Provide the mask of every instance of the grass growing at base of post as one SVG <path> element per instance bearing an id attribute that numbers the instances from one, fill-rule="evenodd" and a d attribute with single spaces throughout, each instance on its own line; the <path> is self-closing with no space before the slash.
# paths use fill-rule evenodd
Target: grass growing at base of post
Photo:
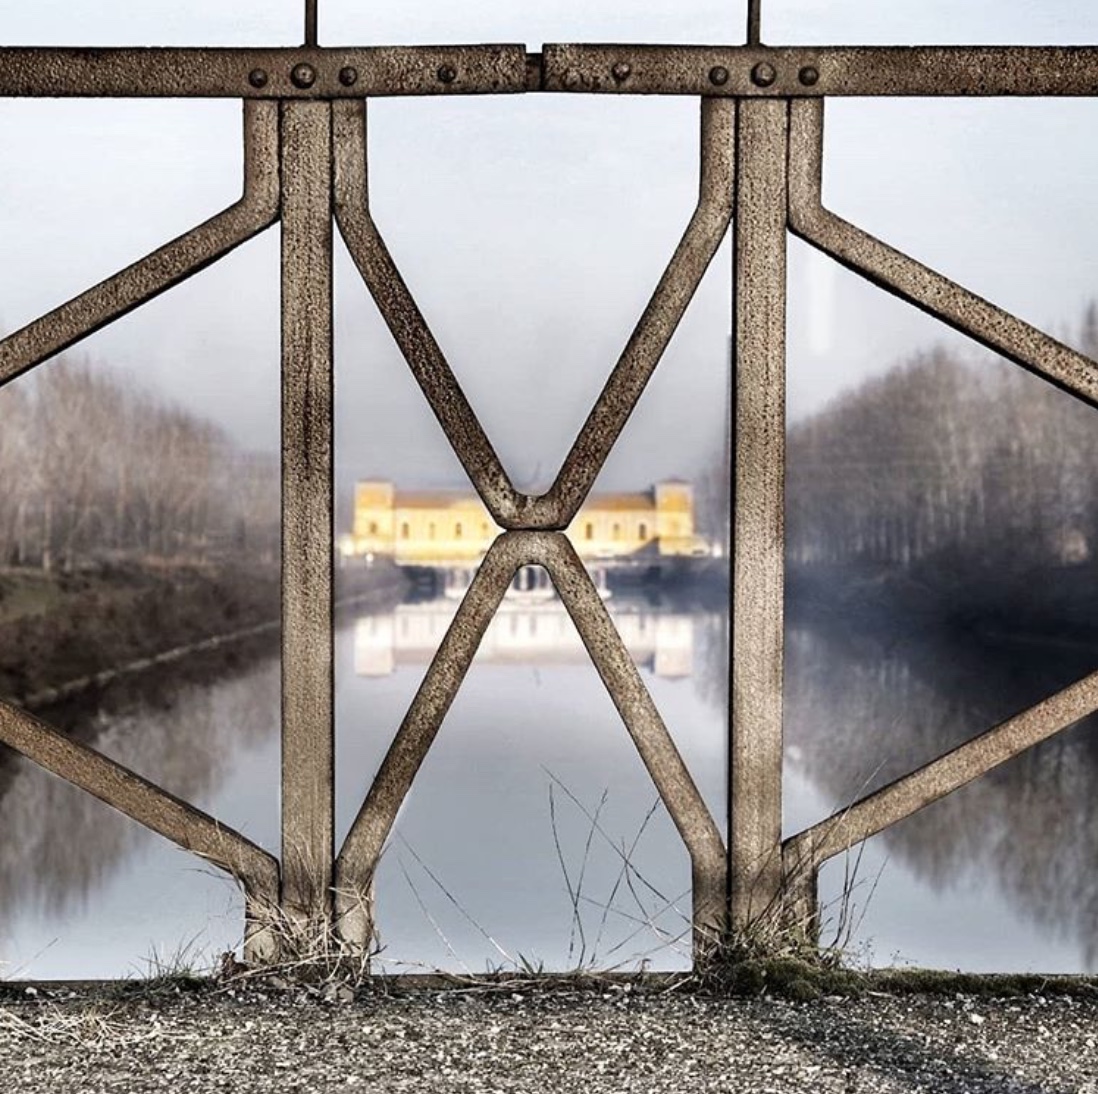
<path id="1" fill-rule="evenodd" d="M 867 884 L 860 877 L 865 844 L 862 840 L 855 851 L 848 847 L 844 857 L 843 880 L 838 897 L 823 906 L 815 906 L 817 887 L 814 865 L 804 862 L 784 871 L 782 888 L 745 926 L 729 931 L 715 943 L 705 959 L 696 963 L 692 975 L 699 988 L 737 995 L 767 993 L 804 1001 L 826 994 L 849 994 L 861 973 L 850 962 L 855 939 L 884 868 L 883 863 L 859 908 L 855 900 L 857 892 Z M 796 909 L 795 894 L 811 894 L 813 907 Z M 832 823 L 840 824 L 846 814 L 838 813 Z"/>
<path id="2" fill-rule="evenodd" d="M 231 952 L 223 953 L 216 978 L 223 985 L 257 982 L 272 988 L 302 988 L 321 993 L 353 993 L 371 977 L 371 962 L 382 952 L 375 935 L 366 946 L 347 939 L 339 932 L 339 919 L 328 912 L 295 915 L 273 902 L 253 902 L 249 906 L 249 931 L 261 934 L 272 955 L 270 960 L 250 965 L 239 962 Z M 340 896 L 343 909 L 365 910 L 369 921 L 372 917 L 372 893 L 368 886 L 365 891 L 348 894 L 341 891 L 332 895 Z"/>

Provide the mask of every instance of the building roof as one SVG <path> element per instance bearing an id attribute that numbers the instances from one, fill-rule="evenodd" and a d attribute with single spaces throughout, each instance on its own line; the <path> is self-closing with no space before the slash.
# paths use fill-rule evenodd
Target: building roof
<path id="1" fill-rule="evenodd" d="M 609 511 L 652 510 L 655 502 L 653 493 L 649 492 L 641 493 L 619 493 L 597 494 L 591 495 L 583 504 L 580 510 L 581 513 L 600 510 Z"/>
<path id="2" fill-rule="evenodd" d="M 474 491 L 448 490 L 435 490 L 431 491 L 401 491 L 395 494 L 394 508 L 442 508 L 475 505 L 484 509 L 483 503 Z"/>
<path id="3" fill-rule="evenodd" d="M 431 509 L 466 507 L 474 504 L 479 508 L 484 508 L 482 501 L 472 490 L 466 491 L 452 489 L 448 490 L 398 491 L 393 502 L 394 508 L 413 509 Z M 599 511 L 650 511 L 654 508 L 655 500 L 653 491 L 644 492 L 593 494 L 585 501 L 580 509 L 580 513 L 593 513 Z"/>

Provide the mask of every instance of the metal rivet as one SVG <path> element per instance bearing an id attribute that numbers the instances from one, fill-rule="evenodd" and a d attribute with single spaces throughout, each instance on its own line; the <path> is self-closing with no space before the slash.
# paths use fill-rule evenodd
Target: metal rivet
<path id="1" fill-rule="evenodd" d="M 268 75 L 266 71 L 262 69 L 254 69 L 249 74 L 249 83 L 256 89 L 266 86 L 268 79 Z"/>
<path id="2" fill-rule="evenodd" d="M 453 83 L 456 79 L 457 75 L 456 71 L 451 65 L 442 65 L 437 72 L 437 77 L 439 81 L 445 84 Z"/>
<path id="3" fill-rule="evenodd" d="M 583 78 L 579 70 L 575 69 L 569 69 L 565 74 L 563 78 L 563 84 L 566 89 L 577 89 L 582 86 Z"/>
<path id="4" fill-rule="evenodd" d="M 719 65 L 710 69 L 709 74 L 709 79 L 712 84 L 719 86 L 726 84 L 729 78 L 729 72 L 726 67 Z"/>
<path id="5" fill-rule="evenodd" d="M 626 80 L 631 74 L 631 65 L 626 62 L 617 62 L 612 66 L 611 73 L 614 79 L 619 82 Z"/>
<path id="6" fill-rule="evenodd" d="M 802 85 L 807 86 L 813 86 L 817 84 L 820 75 L 818 69 L 812 66 L 807 66 L 800 69 L 798 76 Z"/>
<path id="7" fill-rule="evenodd" d="M 777 73 L 773 65 L 766 62 L 760 62 L 752 69 L 751 76 L 752 81 L 759 87 L 769 87 L 777 80 Z"/>
<path id="8" fill-rule="evenodd" d="M 304 89 L 312 86 L 316 79 L 316 70 L 310 65 L 306 63 L 301 63 L 293 67 L 291 74 L 291 79 L 295 86 L 299 88 Z"/>
<path id="9" fill-rule="evenodd" d="M 358 72 L 354 67 L 348 66 L 341 69 L 339 73 L 339 80 L 342 85 L 349 87 L 354 85 L 358 79 Z"/>

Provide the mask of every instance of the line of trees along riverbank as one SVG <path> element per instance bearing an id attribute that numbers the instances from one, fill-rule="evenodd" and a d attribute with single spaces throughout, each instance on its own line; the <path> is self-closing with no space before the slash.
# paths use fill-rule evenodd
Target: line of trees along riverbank
<path id="1" fill-rule="evenodd" d="M 791 427 L 788 440 L 787 523 L 789 562 L 803 567 L 850 563 L 894 569 L 964 566 L 977 563 L 1010 571 L 1084 563 L 1098 552 L 1098 411 L 1004 361 L 989 356 L 968 361 L 941 347 L 925 353 L 840 397 L 823 411 Z M 1074 342 L 1089 356 L 1098 358 L 1098 306 L 1089 306 Z"/>
<path id="2" fill-rule="evenodd" d="M 229 549 L 276 554 L 279 522 L 278 457 L 244 452 L 221 429 L 135 383 L 132 378 L 70 358 L 62 358 L 0 391 L 0 477 L 6 486 L 0 493 L 0 564 L 72 569 L 89 560 L 121 554 L 197 559 Z"/>

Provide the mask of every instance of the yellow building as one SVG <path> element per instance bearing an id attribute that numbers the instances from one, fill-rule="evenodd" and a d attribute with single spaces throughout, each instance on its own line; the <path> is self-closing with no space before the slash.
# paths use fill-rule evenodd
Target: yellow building
<path id="1" fill-rule="evenodd" d="M 356 484 L 352 534 L 342 539 L 340 549 L 345 556 L 385 555 L 404 565 L 443 565 L 480 560 L 500 531 L 475 493 L 456 491 L 398 491 L 391 482 L 371 480 Z M 695 535 L 693 489 L 687 482 L 666 481 L 645 492 L 596 495 L 588 499 L 567 531 L 578 553 L 583 559 L 611 559 L 640 553 L 661 556 L 706 554 L 705 540 Z"/>

